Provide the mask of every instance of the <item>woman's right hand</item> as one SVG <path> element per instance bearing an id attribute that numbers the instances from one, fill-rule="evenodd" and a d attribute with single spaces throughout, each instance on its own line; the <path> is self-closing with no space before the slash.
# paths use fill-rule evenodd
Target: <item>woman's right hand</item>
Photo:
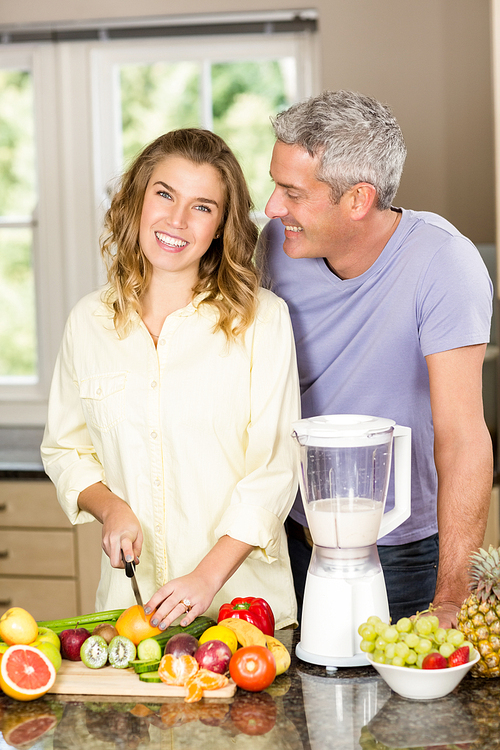
<path id="1" fill-rule="evenodd" d="M 111 493 L 113 498 L 103 515 L 102 547 L 108 556 L 112 567 L 124 568 L 124 561 L 138 563 L 142 549 L 143 537 L 141 526 L 135 514 L 129 506 L 119 497 Z"/>
<path id="2" fill-rule="evenodd" d="M 107 488 L 101 481 L 83 490 L 78 496 L 78 505 L 81 510 L 89 512 L 102 523 L 102 548 L 108 556 L 113 568 L 125 568 L 123 560 L 138 563 L 142 549 L 143 537 L 141 526 L 137 517 L 128 504 L 121 498 Z"/>

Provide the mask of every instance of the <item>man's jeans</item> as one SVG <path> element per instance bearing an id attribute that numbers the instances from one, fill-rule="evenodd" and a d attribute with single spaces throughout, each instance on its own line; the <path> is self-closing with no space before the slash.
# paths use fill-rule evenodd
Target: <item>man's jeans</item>
<path id="1" fill-rule="evenodd" d="M 438 534 L 418 541 L 397 546 L 377 546 L 383 570 L 388 596 L 391 619 L 394 624 L 402 616 L 410 616 L 419 611 L 426 610 L 433 599 L 436 585 L 439 550 Z M 312 550 L 297 523 L 288 518 L 285 524 L 288 536 L 288 543 L 298 607 L 298 616 L 300 621 L 306 576 Z"/>

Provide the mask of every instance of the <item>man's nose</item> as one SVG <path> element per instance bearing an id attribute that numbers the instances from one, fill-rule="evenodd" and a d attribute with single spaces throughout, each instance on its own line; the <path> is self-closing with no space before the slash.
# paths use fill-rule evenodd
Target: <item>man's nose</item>
<path id="1" fill-rule="evenodd" d="M 278 218 L 287 215 L 287 210 L 280 198 L 278 193 L 277 188 L 275 188 L 265 207 L 265 214 L 270 218 Z"/>

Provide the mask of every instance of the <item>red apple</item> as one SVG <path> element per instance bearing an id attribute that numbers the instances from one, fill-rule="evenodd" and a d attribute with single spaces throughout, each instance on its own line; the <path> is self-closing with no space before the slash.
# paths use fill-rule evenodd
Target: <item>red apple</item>
<path id="1" fill-rule="evenodd" d="M 63 659 L 75 661 L 81 661 L 80 649 L 85 640 L 90 637 L 90 632 L 84 627 L 78 628 L 78 627 L 65 630 L 60 633 L 61 649 L 61 655 Z"/>
<path id="2" fill-rule="evenodd" d="M 200 667 L 218 673 L 223 674 L 227 671 L 232 654 L 231 650 L 227 644 L 219 640 L 211 640 L 202 644 L 197 650 L 194 655 Z"/>
<path id="3" fill-rule="evenodd" d="M 440 669 L 447 668 L 448 664 L 446 658 L 437 652 L 433 652 L 426 655 L 422 663 L 422 669 Z"/>

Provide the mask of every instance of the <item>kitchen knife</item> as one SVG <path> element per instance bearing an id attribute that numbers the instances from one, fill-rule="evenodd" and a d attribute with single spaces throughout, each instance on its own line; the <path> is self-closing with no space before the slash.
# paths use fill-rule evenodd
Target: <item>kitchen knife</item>
<path id="1" fill-rule="evenodd" d="M 135 562 L 125 562 L 125 570 L 127 577 L 131 579 L 131 583 L 135 598 L 138 605 L 143 608 L 143 603 L 142 599 L 135 574 Z"/>

